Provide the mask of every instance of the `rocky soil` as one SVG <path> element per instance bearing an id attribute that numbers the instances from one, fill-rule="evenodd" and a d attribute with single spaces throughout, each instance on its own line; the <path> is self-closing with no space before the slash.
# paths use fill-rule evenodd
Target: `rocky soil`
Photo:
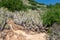
<path id="1" fill-rule="evenodd" d="M 50 29 L 50 40 L 60 40 L 60 25 L 56 23 L 54 23 Z"/>
<path id="2" fill-rule="evenodd" d="M 27 34 L 27 36 L 20 33 L 20 31 L 16 30 L 18 31 L 16 32 L 21 34 L 16 34 L 14 33 L 10 30 L 5 30 L 2 32 L 0 32 L 0 40 L 48 40 L 48 36 L 47 33 L 42 32 L 44 33 L 35 34 L 31 35 L 32 34 Z M 22 31 L 22 30 L 21 29 L 21 31 Z M 23 31 L 23 33 L 24 33 L 24 32 Z"/>

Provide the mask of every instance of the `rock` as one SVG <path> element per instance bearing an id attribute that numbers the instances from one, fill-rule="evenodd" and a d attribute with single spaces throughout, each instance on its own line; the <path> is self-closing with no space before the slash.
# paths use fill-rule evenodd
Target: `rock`
<path id="1" fill-rule="evenodd" d="M 56 23 L 54 23 L 50 29 L 51 29 L 50 38 L 50 40 L 60 40 L 60 25 Z"/>

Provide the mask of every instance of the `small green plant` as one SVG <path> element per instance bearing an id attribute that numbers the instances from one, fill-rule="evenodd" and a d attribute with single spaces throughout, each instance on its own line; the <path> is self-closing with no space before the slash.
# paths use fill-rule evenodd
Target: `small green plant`
<path id="1" fill-rule="evenodd" d="M 38 4 L 33 0 L 28 0 L 30 4 L 36 6 Z"/>
<path id="2" fill-rule="evenodd" d="M 27 6 L 28 9 L 37 10 L 37 7 L 33 6 Z"/>
<path id="3" fill-rule="evenodd" d="M 37 6 L 37 4 L 41 5 L 45 5 L 43 3 L 39 3 L 34 0 L 28 0 L 31 5 Z"/>

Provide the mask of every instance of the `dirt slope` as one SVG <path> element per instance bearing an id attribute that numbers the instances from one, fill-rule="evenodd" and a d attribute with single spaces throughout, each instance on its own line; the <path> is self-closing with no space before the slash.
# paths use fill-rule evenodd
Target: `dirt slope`
<path id="1" fill-rule="evenodd" d="M 37 33 L 32 31 L 27 31 L 27 32 L 25 30 L 23 30 L 24 29 L 23 26 L 21 26 L 14 23 L 14 21 L 12 19 L 7 20 L 7 23 L 10 26 L 10 30 L 9 29 L 7 30 L 7 29 L 4 30 L 0 33 L 1 35 L 0 35 L 0 40 L 3 40 L 4 39 L 4 40 L 47 40 L 48 34 L 46 32 L 43 32 L 43 33 L 41 32 L 40 33 Z M 20 27 L 18 28 L 18 27 Z M 19 29 L 20 28 L 20 29 Z"/>
<path id="2" fill-rule="evenodd" d="M 21 30 L 17 30 L 16 33 L 14 33 L 10 30 L 4 30 L 3 33 L 0 34 L 2 34 L 0 38 L 0 40 L 4 40 L 2 39 L 7 40 L 47 40 L 48 35 L 45 33 L 33 34 L 28 34 L 25 32 Z M 2 35 L 3 35 L 3 36 L 2 37 Z"/>

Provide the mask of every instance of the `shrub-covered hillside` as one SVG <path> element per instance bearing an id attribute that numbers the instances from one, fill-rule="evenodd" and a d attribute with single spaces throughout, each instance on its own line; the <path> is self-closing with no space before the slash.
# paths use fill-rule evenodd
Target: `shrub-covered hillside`
<path id="1" fill-rule="evenodd" d="M 9 20 L 10 17 L 14 22 L 16 25 L 20 25 L 23 26 L 24 29 L 24 31 L 32 31 L 37 33 L 40 33 L 40 32 L 45 32 L 45 28 L 43 27 L 43 22 L 42 20 L 41 17 L 47 10 L 46 10 L 46 5 L 42 5 L 43 4 L 38 3 L 33 0 L 0 0 L 0 40 L 5 40 L 6 37 L 6 35 L 9 35 L 10 38 L 10 34 L 12 34 L 13 35 L 14 33 L 10 33 L 10 31 L 7 33 L 6 30 L 9 30 L 10 29 L 10 26 L 7 24 L 7 20 Z M 12 40 L 14 39 L 14 37 L 17 37 L 15 35 L 13 37 L 11 36 L 12 37 Z M 19 38 L 20 35 L 19 36 L 17 34 L 18 38 Z M 24 38 L 26 37 L 24 36 Z M 7 39 L 8 40 L 9 38 Z M 44 35 L 46 35 L 44 34 Z M 16 39 L 15 39 L 16 40 Z M 18 40 L 18 39 L 17 39 Z M 22 39 L 23 40 L 23 39 Z M 25 39 L 24 39 L 25 40 Z"/>
<path id="2" fill-rule="evenodd" d="M 7 24 L 6 25 L 6 20 L 10 18 L 12 18 L 16 24 L 18 24 L 24 26 L 25 29 L 31 30 L 39 32 L 41 31 L 39 30 L 44 30 L 44 28 L 42 24 L 41 14 L 42 16 L 43 12 L 44 14 L 46 10 L 46 5 L 43 5 L 34 1 L 35 0 L 15 0 L 17 1 L 13 0 L 1 0 L 0 3 L 0 25 L 1 29 L 0 27 L 1 30 L 6 27 L 9 28 Z M 33 29 L 34 29 L 35 30 L 33 30 Z M 45 11 L 44 11 L 44 10 L 45 10 Z"/>
<path id="3" fill-rule="evenodd" d="M 0 31 L 4 30 L 5 29 L 10 29 L 10 28 L 6 22 L 6 20 L 9 20 L 7 19 L 12 18 L 15 24 L 23 26 L 25 29 L 25 30 L 29 30 L 40 33 L 41 32 L 48 32 L 50 36 L 50 40 L 60 40 L 60 39 L 57 38 L 60 38 L 60 32 L 59 31 L 60 27 L 59 29 L 60 25 L 60 3 L 56 3 L 55 5 L 46 5 L 42 3 L 39 3 L 34 0 L 0 0 Z M 56 30 L 55 31 L 55 29 L 56 29 Z M 57 34 L 57 32 L 58 32 L 58 33 Z"/>

